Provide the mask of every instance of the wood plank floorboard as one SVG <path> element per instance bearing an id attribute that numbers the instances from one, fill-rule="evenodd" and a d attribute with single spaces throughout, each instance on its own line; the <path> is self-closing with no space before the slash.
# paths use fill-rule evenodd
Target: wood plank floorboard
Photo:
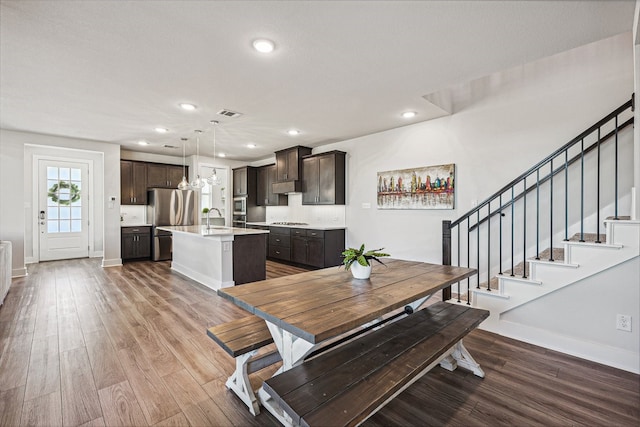
<path id="1" fill-rule="evenodd" d="M 223 385 L 235 366 L 233 360 L 205 334 L 207 327 L 246 316 L 246 312 L 205 287 L 170 271 L 170 262 L 132 262 L 119 267 L 101 269 L 99 259 L 82 259 L 31 264 L 28 277 L 14 279 L 4 304 L 0 308 L 0 426 L 34 425 L 135 426 L 153 425 L 184 426 L 274 426 L 280 425 L 266 410 L 254 418 L 241 401 Z M 485 370 L 486 376 L 483 380 L 461 369 L 451 372 L 436 367 L 363 424 L 367 426 L 458 426 L 537 425 L 640 426 L 640 376 L 483 331 L 475 330 L 465 340 L 465 345 Z M 267 260 L 267 279 L 307 272 L 303 268 Z M 257 387 L 276 371 L 278 364 L 250 375 L 251 383 Z M 439 292 L 427 304 L 441 300 Z"/>

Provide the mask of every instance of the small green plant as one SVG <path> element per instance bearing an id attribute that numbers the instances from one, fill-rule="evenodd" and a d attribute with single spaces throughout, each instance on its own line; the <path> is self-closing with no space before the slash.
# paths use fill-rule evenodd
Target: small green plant
<path id="1" fill-rule="evenodd" d="M 346 271 L 350 270 L 351 266 L 354 262 L 358 262 L 361 266 L 367 266 L 371 265 L 369 260 L 373 260 L 383 265 L 385 264 L 378 258 L 383 257 L 390 256 L 389 254 L 381 252 L 384 248 L 375 249 L 371 250 L 365 252 L 365 246 L 363 243 L 359 249 L 353 248 L 348 248 L 342 252 L 343 260 L 343 264 Z"/>
<path id="2" fill-rule="evenodd" d="M 206 215 L 207 214 L 209 213 L 210 209 L 208 207 L 204 207 L 202 210 L 202 213 Z"/>

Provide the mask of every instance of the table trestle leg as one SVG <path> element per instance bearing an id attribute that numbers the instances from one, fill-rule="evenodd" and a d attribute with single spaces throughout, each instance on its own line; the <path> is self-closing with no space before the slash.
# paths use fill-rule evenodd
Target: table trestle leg
<path id="1" fill-rule="evenodd" d="M 472 372 L 477 376 L 484 379 L 485 374 L 481 367 L 474 359 L 463 344 L 462 340 L 460 340 L 448 351 L 448 355 L 441 360 L 440 366 L 450 371 L 454 370 L 459 366 L 460 366 Z"/>

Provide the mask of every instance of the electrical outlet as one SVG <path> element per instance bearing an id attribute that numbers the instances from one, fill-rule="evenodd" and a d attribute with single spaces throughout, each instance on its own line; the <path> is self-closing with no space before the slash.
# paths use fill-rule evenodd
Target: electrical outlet
<path id="1" fill-rule="evenodd" d="M 616 321 L 616 329 L 631 332 L 632 330 L 632 316 L 628 315 L 617 314 Z"/>

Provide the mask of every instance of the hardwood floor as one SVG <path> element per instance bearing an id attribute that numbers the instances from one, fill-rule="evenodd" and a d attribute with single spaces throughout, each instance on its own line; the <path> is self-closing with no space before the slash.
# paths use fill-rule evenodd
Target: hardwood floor
<path id="1" fill-rule="evenodd" d="M 98 260 L 85 259 L 43 263 L 29 267 L 29 277 L 15 279 L 4 305 L 0 309 L 0 426 L 35 425 L 53 426 L 64 425 L 179 425 L 246 426 L 279 425 L 266 411 L 254 418 L 234 394 L 225 388 L 224 383 L 234 368 L 234 362 L 205 333 L 206 327 L 247 315 L 243 310 L 220 298 L 213 291 L 172 273 L 168 262 L 138 262 L 102 270 Z M 486 373 L 486 378 L 480 379 L 463 370 L 449 372 L 437 367 L 364 423 L 369 426 L 414 425 L 596 425 L 636 426 L 640 424 L 640 380 L 639 376 L 484 332 L 475 330 L 464 342 Z M 268 277 L 298 273 L 300 268 L 269 262 Z M 250 376 L 256 387 L 278 367 L 274 366 Z"/>

